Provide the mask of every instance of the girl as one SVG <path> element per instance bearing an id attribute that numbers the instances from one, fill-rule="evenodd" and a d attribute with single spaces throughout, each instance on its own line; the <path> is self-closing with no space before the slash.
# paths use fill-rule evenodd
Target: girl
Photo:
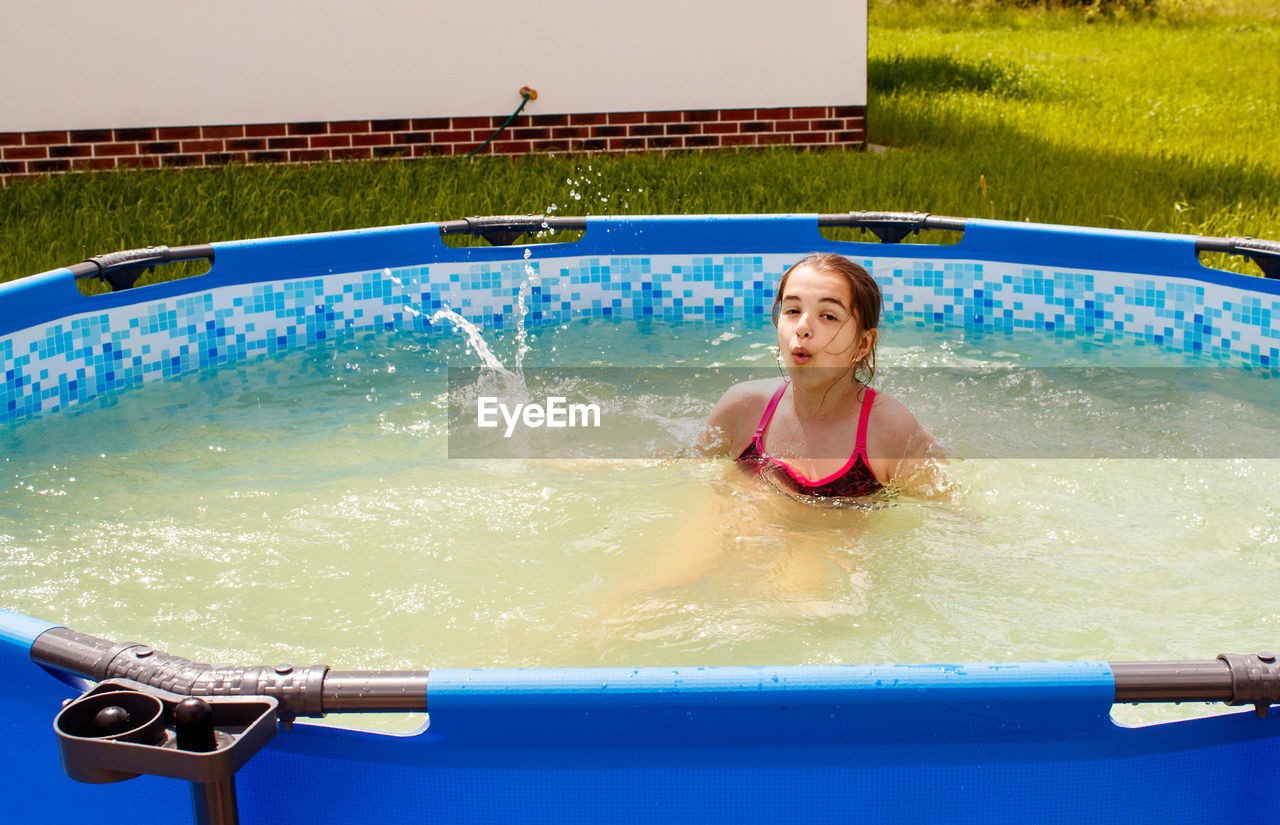
<path id="1" fill-rule="evenodd" d="M 866 496 L 888 486 L 927 495 L 942 491 L 937 441 L 900 402 L 867 386 L 874 374 L 881 301 L 879 286 L 863 268 L 836 254 L 818 253 L 800 260 L 782 275 L 773 304 L 773 318 L 787 378 L 749 381 L 730 388 L 711 411 L 701 445 L 712 455 L 732 455 L 741 466 L 795 494 L 822 498 Z"/>

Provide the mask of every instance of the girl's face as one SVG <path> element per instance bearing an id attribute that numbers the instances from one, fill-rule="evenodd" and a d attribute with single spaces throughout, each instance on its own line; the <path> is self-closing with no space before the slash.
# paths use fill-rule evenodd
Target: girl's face
<path id="1" fill-rule="evenodd" d="M 877 330 L 862 330 L 852 308 L 852 291 L 847 279 L 840 275 L 818 270 L 807 264 L 792 271 L 784 283 L 777 325 L 778 345 L 787 370 L 794 380 L 798 380 L 801 370 L 826 367 L 844 374 L 869 353 L 876 339 Z"/>

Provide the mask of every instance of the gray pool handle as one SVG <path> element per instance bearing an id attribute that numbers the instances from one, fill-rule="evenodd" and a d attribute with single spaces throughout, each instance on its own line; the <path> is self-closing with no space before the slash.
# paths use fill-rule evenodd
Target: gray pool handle
<path id="1" fill-rule="evenodd" d="M 125 679 L 184 696 L 267 696 L 278 700 L 282 716 L 318 716 L 341 712 L 401 712 L 426 710 L 428 671 L 334 671 L 323 665 L 303 667 L 286 666 L 238 667 L 196 663 L 135 642 L 117 643 L 61 627 L 48 629 L 34 641 L 30 655 L 38 663 L 100 682 L 109 679 Z"/>

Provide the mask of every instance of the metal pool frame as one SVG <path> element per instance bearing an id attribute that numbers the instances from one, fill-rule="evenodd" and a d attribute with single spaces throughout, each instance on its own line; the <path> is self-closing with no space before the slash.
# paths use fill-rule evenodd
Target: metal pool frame
<path id="1" fill-rule="evenodd" d="M 119 643 L 0 609 L 0 720 L 6 815 L 11 822 L 81 822 L 104 816 L 204 822 L 765 822 L 1274 822 L 1271 781 L 1280 763 L 1280 667 L 1270 652 L 1182 662 L 1066 662 L 783 667 L 428 670 L 401 672 L 336 672 L 324 666 L 216 666 L 197 663 L 136 643 Z M 0 286 L 0 364 L 12 426 L 30 427 L 62 407 L 108 399 L 140 382 L 219 368 L 237 358 L 234 348 L 116 376 L 111 336 L 75 346 L 89 361 L 59 393 L 47 362 L 20 361 L 24 331 L 230 288 L 360 273 L 385 314 L 331 313 L 302 335 L 275 336 L 279 348 L 306 346 L 334 335 L 415 325 L 407 303 L 433 300 L 424 275 L 419 296 L 387 296 L 376 273 L 414 266 L 479 267 L 500 303 L 482 312 L 502 323 L 503 264 L 683 256 L 676 287 L 640 267 L 619 296 L 566 312 L 664 313 L 692 281 L 714 281 L 722 296 L 697 307 L 709 317 L 761 312 L 761 289 L 726 277 L 725 262 L 749 259 L 768 273 L 788 257 L 828 249 L 871 264 L 876 278 L 906 278 L 895 294 L 905 316 L 919 323 L 997 323 L 1053 333 L 1077 323 L 1115 323 L 1118 332 L 1166 338 L 1166 330 L 1105 313 L 1099 303 L 1114 283 L 1141 285 L 1131 304 L 1143 308 L 1150 295 L 1192 296 L 1194 321 L 1172 303 L 1159 309 L 1188 346 L 1223 347 L 1245 368 L 1276 366 L 1280 292 L 1280 244 L 884 213 L 834 215 L 589 218 L 498 217 L 346 233 L 119 253 Z M 1183 701 L 1253 706 L 1253 711 L 1132 728 L 1111 721 L 1113 703 Z M 389 735 L 293 721 L 346 712 L 428 712 L 430 723 L 411 735 Z M 210 259 L 209 274 L 136 288 L 139 273 L 173 260 Z M 1243 255 L 1258 263 L 1267 279 L 1206 269 L 1196 258 L 1203 251 Z M 1084 308 L 1053 290 L 1085 275 L 1101 283 Z M 578 241 L 510 247 L 514 241 L 549 229 L 583 231 Z M 1003 274 L 1010 292 L 994 301 L 975 268 Z M 959 234 L 957 244 L 903 243 L 922 229 Z M 109 295 L 81 296 L 72 283 L 96 276 L 113 286 Z M 832 241 L 822 227 L 862 228 L 876 240 Z M 482 235 L 493 246 L 447 247 L 443 236 Z"/>

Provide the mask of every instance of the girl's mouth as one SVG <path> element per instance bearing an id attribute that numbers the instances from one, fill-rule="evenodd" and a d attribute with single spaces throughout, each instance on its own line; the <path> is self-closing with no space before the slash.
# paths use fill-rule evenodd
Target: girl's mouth
<path id="1" fill-rule="evenodd" d="M 812 356 L 803 348 L 796 348 L 791 351 L 791 356 L 794 363 L 798 365 L 804 365 Z"/>

